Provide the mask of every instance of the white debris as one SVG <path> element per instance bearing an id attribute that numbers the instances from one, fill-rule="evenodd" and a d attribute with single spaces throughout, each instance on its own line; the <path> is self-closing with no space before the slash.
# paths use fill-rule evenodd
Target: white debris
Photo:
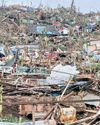
<path id="1" fill-rule="evenodd" d="M 83 100 L 89 100 L 96 99 L 100 99 L 100 97 L 96 95 L 88 93 L 88 94 L 84 96 Z M 100 102 L 96 101 L 98 102 L 85 102 L 86 104 L 93 105 L 97 107 L 99 107 L 100 106 Z"/>
<path id="2" fill-rule="evenodd" d="M 71 78 L 78 74 L 79 73 L 76 68 L 76 66 L 66 65 L 59 64 L 53 68 L 51 72 L 50 77 L 47 77 L 47 83 L 52 84 L 58 84 L 65 83 L 65 82 L 70 80 L 70 78 Z"/>

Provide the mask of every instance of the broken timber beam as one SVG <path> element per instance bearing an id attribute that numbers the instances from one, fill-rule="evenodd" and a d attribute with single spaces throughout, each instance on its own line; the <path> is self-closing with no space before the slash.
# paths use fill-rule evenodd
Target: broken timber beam
<path id="1" fill-rule="evenodd" d="M 45 97 L 47 96 L 43 97 L 45 96 L 41 97 L 36 96 L 28 97 L 30 96 L 24 97 L 18 96 L 14 97 L 16 96 L 9 96 L 11 97 L 7 96 L 5 97 L 4 95 L 3 101 L 4 99 L 3 103 L 4 102 L 6 101 L 10 106 L 10 104 L 13 105 L 30 105 L 45 104 L 52 104 L 61 103 L 65 103 L 69 105 L 72 105 L 70 104 L 77 102 L 75 103 L 86 102 L 96 102 L 100 101 L 100 99 L 85 100 L 72 100 L 64 99 L 64 101 L 62 97 L 62 100 L 58 101 L 56 97 L 50 97 L 52 96 Z"/>

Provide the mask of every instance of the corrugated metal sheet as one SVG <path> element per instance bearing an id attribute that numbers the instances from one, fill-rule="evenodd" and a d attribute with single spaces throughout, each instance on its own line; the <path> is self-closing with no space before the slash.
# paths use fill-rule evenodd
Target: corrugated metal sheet
<path id="1" fill-rule="evenodd" d="M 27 29 L 27 32 L 33 34 L 47 35 L 59 35 L 59 33 L 55 27 L 51 25 L 29 25 Z"/>

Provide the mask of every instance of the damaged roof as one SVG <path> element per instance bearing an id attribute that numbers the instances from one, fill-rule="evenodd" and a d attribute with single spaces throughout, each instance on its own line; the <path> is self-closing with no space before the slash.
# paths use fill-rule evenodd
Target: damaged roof
<path id="1" fill-rule="evenodd" d="M 51 25 L 28 25 L 27 32 L 30 34 L 45 35 L 60 35 L 60 34 L 57 30 L 57 28 Z"/>

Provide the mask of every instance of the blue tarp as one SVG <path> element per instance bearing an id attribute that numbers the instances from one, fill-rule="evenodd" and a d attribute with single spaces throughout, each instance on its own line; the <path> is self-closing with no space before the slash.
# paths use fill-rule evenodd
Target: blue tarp
<path id="1" fill-rule="evenodd" d="M 0 58 L 5 57 L 5 55 L 1 53 L 0 54 Z"/>
<path id="2" fill-rule="evenodd" d="M 100 61 L 100 55 L 94 55 L 93 59 L 94 57 L 94 60 L 99 61 Z"/>

